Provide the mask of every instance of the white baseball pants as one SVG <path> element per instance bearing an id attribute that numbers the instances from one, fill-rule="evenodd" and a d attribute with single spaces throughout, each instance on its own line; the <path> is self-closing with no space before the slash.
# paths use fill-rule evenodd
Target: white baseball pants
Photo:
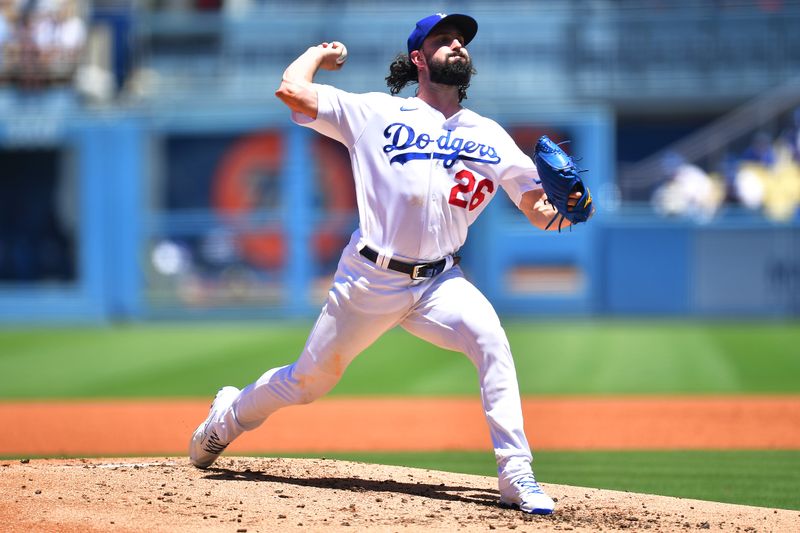
<path id="1" fill-rule="evenodd" d="M 508 482 L 520 475 L 531 473 L 531 453 L 524 431 L 520 399 L 515 368 L 507 337 L 491 304 L 464 276 L 460 268 L 454 267 L 433 278 L 415 282 L 408 275 L 380 268 L 359 254 L 356 245 L 358 231 L 343 253 L 328 298 L 300 356 L 293 364 L 269 370 L 243 390 L 232 406 L 231 414 L 243 430 L 255 429 L 277 410 L 285 406 L 312 402 L 329 392 L 337 383 L 352 360 L 385 332 L 398 325 L 415 335 L 437 346 L 466 354 L 477 368 L 482 401 L 496 457 L 500 482 Z M 228 435 L 232 441 L 239 433 Z"/>

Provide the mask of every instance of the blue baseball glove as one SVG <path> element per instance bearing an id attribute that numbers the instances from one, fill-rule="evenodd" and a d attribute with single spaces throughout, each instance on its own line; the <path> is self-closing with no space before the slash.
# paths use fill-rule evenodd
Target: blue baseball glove
<path id="1" fill-rule="evenodd" d="M 591 194 L 579 175 L 583 170 L 578 169 L 572 159 L 556 144 L 546 136 L 542 136 L 538 141 L 535 147 L 533 160 L 538 172 L 541 183 L 549 202 L 553 205 L 557 212 L 544 229 L 549 229 L 555 220 L 559 220 L 559 232 L 565 218 L 572 224 L 586 222 L 594 213 L 594 207 Z M 581 193 L 576 202 L 577 193 Z"/>

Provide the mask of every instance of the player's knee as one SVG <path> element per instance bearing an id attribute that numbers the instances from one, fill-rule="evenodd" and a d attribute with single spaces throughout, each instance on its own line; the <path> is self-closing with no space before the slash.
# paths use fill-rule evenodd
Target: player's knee
<path id="1" fill-rule="evenodd" d="M 303 366 L 303 368 L 295 368 L 292 374 L 295 402 L 299 404 L 306 404 L 312 402 L 328 393 L 337 384 L 341 377 L 341 373 L 330 372 L 326 369 L 316 365 Z"/>
<path id="2" fill-rule="evenodd" d="M 506 359 L 511 357 L 510 347 L 507 339 L 504 334 L 496 334 L 492 334 L 480 336 L 477 343 L 478 347 L 485 358 L 500 359 Z"/>
<path id="3" fill-rule="evenodd" d="M 464 321 L 459 328 L 462 337 L 466 343 L 466 350 L 478 364 L 485 364 L 487 359 L 492 359 L 510 357 L 510 353 L 509 342 L 503 329 L 498 322 L 494 324 L 489 324 L 476 321 L 471 323 L 468 321 Z"/>
<path id="4" fill-rule="evenodd" d="M 296 382 L 296 399 L 298 404 L 307 404 L 312 402 L 328 393 L 334 387 L 338 381 L 338 377 L 325 373 L 320 372 L 316 373 L 311 373 L 299 374 L 295 376 Z"/>
<path id="5" fill-rule="evenodd" d="M 468 316 L 463 319 L 461 326 L 462 331 L 475 343 L 488 346 L 495 345 L 502 345 L 508 343 L 506 335 L 499 320 L 494 317 L 489 316 L 471 317 Z"/>

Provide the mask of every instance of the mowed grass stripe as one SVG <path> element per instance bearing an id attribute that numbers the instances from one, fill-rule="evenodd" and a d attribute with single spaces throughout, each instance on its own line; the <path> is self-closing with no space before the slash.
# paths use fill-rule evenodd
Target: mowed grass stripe
<path id="1" fill-rule="evenodd" d="M 525 395 L 582 394 L 800 394 L 800 359 L 797 348 L 800 344 L 800 328 L 796 322 L 602 321 L 506 322 L 506 328 L 515 358 L 521 391 Z M 0 330 L 0 398 L 207 397 L 224 384 L 243 386 L 255 380 L 267 369 L 292 362 L 303 348 L 311 323 L 272 323 L 141 325 L 103 328 Z M 356 359 L 332 394 L 355 395 L 472 395 L 478 392 L 475 368 L 463 355 L 435 348 L 398 328 L 389 332 Z"/>

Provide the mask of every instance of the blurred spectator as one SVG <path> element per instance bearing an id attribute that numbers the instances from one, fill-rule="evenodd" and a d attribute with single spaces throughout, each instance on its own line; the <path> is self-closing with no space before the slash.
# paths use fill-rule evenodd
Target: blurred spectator
<path id="1" fill-rule="evenodd" d="M 791 145 L 791 139 L 784 136 L 779 137 L 776 142 L 767 141 L 760 135 L 750 148 L 759 147 L 755 150 L 751 150 L 747 155 L 762 154 L 761 158 L 743 158 L 736 175 L 736 197 L 748 209 L 763 209 L 765 214 L 769 219 L 780 222 L 790 221 L 795 215 L 800 205 L 800 167 L 795 157 L 796 145 Z"/>
<path id="2" fill-rule="evenodd" d="M 655 210 L 663 215 L 688 217 L 701 221 L 708 221 L 714 216 L 725 197 L 725 187 L 721 180 L 713 178 L 699 167 L 688 163 L 676 154 L 672 154 L 666 158 L 664 163 L 670 176 L 667 182 L 660 186 L 655 192 L 652 199 Z"/>
<path id="3" fill-rule="evenodd" d="M 48 10 L 41 10 L 35 29 L 35 41 L 47 71 L 48 78 L 52 81 L 69 81 L 74 73 L 79 62 L 86 41 L 87 33 L 84 21 L 78 14 L 76 0 L 59 0 L 48 6 Z"/>
<path id="4" fill-rule="evenodd" d="M 773 147 L 773 140 L 771 136 L 765 132 L 757 132 L 754 136 L 753 140 L 750 145 L 745 150 L 742 154 L 743 161 L 755 161 L 767 166 L 772 166 L 775 162 L 775 155 Z"/>
<path id="5" fill-rule="evenodd" d="M 751 210 L 758 210 L 763 206 L 765 184 L 767 181 L 767 169 L 759 164 L 751 162 L 743 162 L 736 173 L 734 185 L 735 199 L 739 201 L 742 205 Z"/>
<path id="6" fill-rule="evenodd" d="M 748 147 L 738 156 L 733 153 L 727 153 L 721 158 L 720 165 L 724 179 L 717 179 L 715 174 L 710 175 L 698 166 L 690 164 L 677 154 L 667 154 L 662 164 L 668 180 L 653 193 L 652 202 L 656 211 L 664 215 L 693 217 L 703 221 L 709 220 L 726 200 L 738 203 L 750 210 L 761 211 L 769 219 L 778 222 L 788 222 L 800 214 L 800 125 L 800 108 L 793 113 L 791 125 L 775 138 L 762 131 L 756 133 Z"/>
<path id="7" fill-rule="evenodd" d="M 3 21 L 0 25 L 0 44 L 3 50 L 2 68 L 0 72 L 2 79 L 18 87 L 29 89 L 61 84 L 70 83 L 80 60 L 86 42 L 87 32 L 84 20 L 79 16 L 77 0 L 0 0 Z"/>
<path id="8" fill-rule="evenodd" d="M 736 180 L 739 169 L 740 163 L 738 154 L 729 149 L 724 152 L 719 161 L 718 166 L 720 173 L 724 179 L 725 187 L 725 203 L 739 203 L 739 195 L 737 191 L 737 185 Z"/>
<path id="9" fill-rule="evenodd" d="M 12 6 L 10 11 L 13 24 L 11 35 L 4 48 L 4 75 L 12 84 L 27 88 L 41 87 L 44 69 L 41 64 L 41 58 L 35 42 L 35 36 L 36 0 L 24 0 L 21 4 Z"/>
<path id="10" fill-rule="evenodd" d="M 13 21 L 14 5 L 14 0 L 0 0 L 0 71 L 1 73 L 4 67 L 5 49 L 6 45 L 10 42 L 12 37 L 14 20 Z"/>
<path id="11" fill-rule="evenodd" d="M 766 216 L 772 220 L 780 222 L 787 222 L 793 219 L 800 205 L 800 168 L 793 159 L 789 146 L 783 145 L 778 148 L 776 154 L 776 162 L 766 175 L 764 191 L 764 208 Z"/>
<path id="12" fill-rule="evenodd" d="M 784 130 L 781 135 L 781 139 L 790 149 L 794 161 L 800 164 L 800 106 L 793 111 L 789 125 Z"/>

